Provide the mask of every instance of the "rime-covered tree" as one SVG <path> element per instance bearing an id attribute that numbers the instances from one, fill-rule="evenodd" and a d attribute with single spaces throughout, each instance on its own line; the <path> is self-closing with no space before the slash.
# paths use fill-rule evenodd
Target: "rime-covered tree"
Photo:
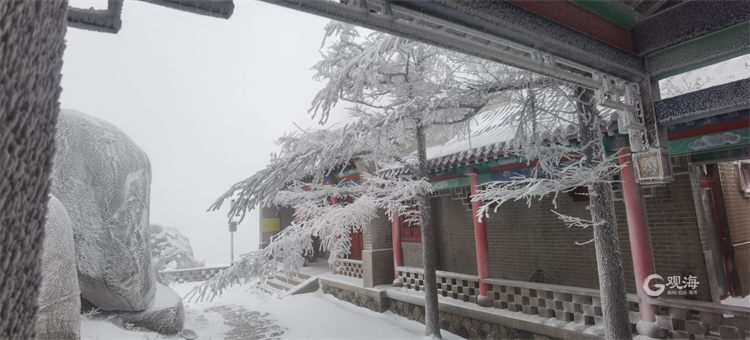
<path id="1" fill-rule="evenodd" d="M 567 84 L 556 84 L 551 86 L 531 87 L 517 93 L 516 105 L 509 105 L 495 111 L 496 119 L 504 122 L 512 128 L 515 135 L 504 152 L 530 160 L 539 160 L 530 176 L 516 178 L 510 181 L 489 182 L 472 200 L 483 202 L 479 214 L 483 217 L 489 211 L 508 201 L 525 200 L 530 204 L 533 199 L 552 199 L 554 204 L 558 193 L 568 192 L 580 187 L 586 187 L 589 196 L 591 219 L 583 219 L 556 213 L 570 227 L 592 227 L 594 238 L 584 243 L 594 242 L 595 247 L 606 338 L 611 339 L 631 338 L 619 240 L 616 231 L 616 220 L 610 176 L 621 168 L 605 154 L 602 131 L 615 112 L 597 105 L 601 98 L 597 98 L 592 91 Z"/>
<path id="2" fill-rule="evenodd" d="M 342 105 L 349 111 L 349 122 L 341 128 L 303 131 L 285 136 L 280 140 L 281 149 L 266 168 L 229 189 L 211 208 L 218 209 L 225 200 L 234 200 L 229 212 L 233 216 L 242 216 L 257 205 L 280 205 L 294 207 L 295 220 L 258 253 L 246 256 L 234 266 L 220 274 L 197 291 L 199 296 L 216 294 L 228 285 L 250 276 L 266 276 L 279 270 L 293 270 L 302 265 L 302 254 L 312 250 L 311 235 L 320 237 L 322 246 L 331 253 L 331 262 L 349 251 L 349 233 L 362 230 L 377 213 L 385 211 L 390 218 L 394 211 L 422 228 L 425 281 L 425 316 L 426 334 L 439 337 L 435 233 L 430 211 L 431 185 L 427 182 L 428 172 L 426 150 L 430 137 L 438 139 L 459 132 L 499 94 L 528 86 L 527 73 L 495 63 L 382 33 L 365 34 L 346 24 L 332 23 L 326 27 L 326 37 L 321 48 L 322 60 L 315 65 L 316 79 L 325 84 L 314 99 L 310 112 L 324 124 L 335 106 Z M 347 186 L 326 185 L 326 178 L 357 164 L 363 179 L 360 183 Z M 380 170 L 396 166 L 407 170 L 408 176 L 387 176 Z M 356 198 L 348 204 L 344 197 Z"/>
<path id="3" fill-rule="evenodd" d="M 334 23 L 327 26 L 320 62 L 315 65 L 316 78 L 325 84 L 314 99 L 310 113 L 323 124 L 337 105 L 346 107 L 350 116 L 347 125 L 333 129 L 307 130 L 290 134 L 280 139 L 281 149 L 266 168 L 233 186 L 213 204 L 212 209 L 219 209 L 224 201 L 231 200 L 230 216 L 241 216 L 256 206 L 292 206 L 295 211 L 295 220 L 274 238 L 268 247 L 246 256 L 195 291 L 201 297 L 215 295 L 229 285 L 251 277 L 268 277 L 282 271 L 294 271 L 304 263 L 301 254 L 313 251 L 312 236 L 320 237 L 323 248 L 330 251 L 330 263 L 349 252 L 349 234 L 365 229 L 375 214 L 385 211 L 390 218 L 394 212 L 422 227 L 426 334 L 439 337 L 436 268 L 435 228 L 431 220 L 429 172 L 426 151 L 430 138 L 461 135 L 469 122 L 479 115 L 510 132 L 504 152 L 539 160 L 539 167 L 532 177 L 501 183 L 490 183 L 477 198 L 487 202 L 481 213 L 485 213 L 490 205 L 508 200 L 541 198 L 584 185 L 590 186 L 592 197 L 603 197 L 592 199 L 593 222 L 561 216 L 573 225 L 594 225 L 598 257 L 610 259 L 619 266 L 619 250 L 610 248 L 600 255 L 596 228 L 603 224 L 614 227 L 611 186 L 607 197 L 608 176 L 617 168 L 603 156 L 598 127 L 602 116 L 609 113 L 597 110 L 594 99 L 586 97 L 588 92 L 542 77 L 495 63 L 381 33 L 363 35 L 351 26 Z M 331 185 L 328 180 L 354 165 L 362 174 L 362 182 L 344 186 Z M 580 135 L 580 145 L 571 145 L 568 138 Z M 386 175 L 398 167 L 406 176 Z M 614 272 L 603 281 L 602 288 L 610 285 Z M 606 234 L 603 239 L 617 241 L 616 235 Z"/>

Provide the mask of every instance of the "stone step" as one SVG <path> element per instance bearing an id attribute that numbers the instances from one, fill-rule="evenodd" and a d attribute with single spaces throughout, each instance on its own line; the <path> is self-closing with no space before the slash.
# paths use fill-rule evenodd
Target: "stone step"
<path id="1" fill-rule="evenodd" d="M 304 281 L 310 278 L 311 276 L 306 274 L 297 272 L 293 274 L 297 276 L 297 277 L 301 279 L 301 281 Z"/>
<path id="2" fill-rule="evenodd" d="M 274 278 L 277 280 L 282 281 L 289 284 L 293 286 L 296 286 L 305 281 L 306 279 L 303 278 L 294 274 L 293 274 L 289 276 L 283 275 L 279 275 Z"/>
<path id="3" fill-rule="evenodd" d="M 277 276 L 272 279 L 268 280 L 263 284 L 258 285 L 258 288 L 262 291 L 270 295 L 278 297 L 282 297 L 287 295 L 289 290 L 293 290 L 306 281 L 312 276 L 301 273 L 293 273 L 287 276 L 283 274 Z"/>
<path id="4" fill-rule="evenodd" d="M 263 292 L 267 294 L 275 297 L 279 297 L 279 298 L 285 295 L 285 292 L 267 285 L 257 285 L 258 289 Z"/>
<path id="5" fill-rule="evenodd" d="M 287 291 L 293 288 L 294 288 L 295 285 L 276 279 L 272 279 L 267 281 L 266 280 L 266 285 L 282 291 Z"/>

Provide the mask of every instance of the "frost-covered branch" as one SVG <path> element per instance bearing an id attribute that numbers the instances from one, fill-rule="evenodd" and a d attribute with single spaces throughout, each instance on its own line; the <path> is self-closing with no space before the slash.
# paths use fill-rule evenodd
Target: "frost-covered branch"
<path id="1" fill-rule="evenodd" d="M 351 235 L 368 229 L 371 220 L 379 213 L 385 213 L 390 219 L 394 211 L 408 223 L 418 223 L 419 216 L 414 204 L 415 196 L 432 193 L 432 186 L 425 180 L 416 180 L 408 178 L 379 176 L 364 173 L 359 182 L 349 182 L 340 186 L 295 181 L 277 194 L 270 204 L 294 208 L 294 221 L 273 237 L 267 247 L 244 256 L 233 265 L 191 292 L 191 298 L 200 299 L 212 299 L 228 287 L 243 282 L 261 282 L 282 273 L 296 272 L 304 263 L 304 255 L 314 253 L 313 236 L 320 239 L 320 249 L 330 253 L 329 263 L 334 264 L 337 259 L 348 257 L 351 246 Z"/>
<path id="2" fill-rule="evenodd" d="M 594 225 L 593 221 L 589 219 L 585 219 L 559 213 L 554 210 L 550 211 L 555 214 L 558 218 L 565 223 L 568 229 L 573 228 L 579 228 L 586 229 Z M 586 245 L 594 241 L 593 237 L 592 239 L 582 242 L 575 241 L 574 244 L 581 246 L 582 245 Z"/>
<path id="3" fill-rule="evenodd" d="M 372 133 L 370 125 L 355 122 L 341 128 L 326 130 L 317 130 L 288 135 L 280 139 L 281 153 L 272 155 L 272 159 L 267 166 L 250 177 L 235 184 L 215 201 L 208 209 L 217 211 L 225 200 L 233 200 L 234 204 L 230 207 L 229 216 L 238 216 L 242 219 L 247 211 L 259 205 L 269 206 L 273 204 L 277 194 L 296 181 L 306 179 L 313 183 L 322 183 L 325 177 L 343 170 L 355 159 L 362 159 L 366 161 L 390 159 L 401 154 L 398 138 L 385 132 L 381 134 Z"/>
<path id="4" fill-rule="evenodd" d="M 487 183 L 472 199 L 483 203 L 479 210 L 480 217 L 485 215 L 492 209 L 495 213 L 501 204 L 510 201 L 525 200 L 529 206 L 533 200 L 540 200 L 546 197 L 552 196 L 552 203 L 556 206 L 556 199 L 559 193 L 571 191 L 577 187 L 584 186 L 597 182 L 608 181 L 612 174 L 616 173 L 621 168 L 611 159 L 606 162 L 602 162 L 593 167 L 586 167 L 584 158 L 576 151 L 560 156 L 559 151 L 570 148 L 558 147 L 556 152 L 551 153 L 554 157 L 547 155 L 539 158 L 531 176 L 514 176 L 510 181 L 498 181 Z"/>
<path id="5" fill-rule="evenodd" d="M 585 229 L 593 226 L 593 222 L 589 219 L 584 219 L 577 217 L 572 216 L 559 213 L 554 210 L 549 210 L 553 213 L 562 221 L 566 224 L 566 228 L 570 229 L 571 228 L 580 228 Z"/>

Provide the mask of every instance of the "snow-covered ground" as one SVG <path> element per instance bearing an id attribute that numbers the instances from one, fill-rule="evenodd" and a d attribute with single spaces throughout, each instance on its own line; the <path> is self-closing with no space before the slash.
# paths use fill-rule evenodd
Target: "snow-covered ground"
<path id="1" fill-rule="evenodd" d="M 424 324 L 401 317 L 390 312 L 378 313 L 340 301 L 329 295 L 319 292 L 290 296 L 283 299 L 274 298 L 259 292 L 249 286 L 235 286 L 226 291 L 222 296 L 211 302 L 184 302 L 186 314 L 185 328 L 195 331 L 198 335 L 198 339 L 254 339 L 273 336 L 283 330 L 283 339 L 406 339 L 423 338 Z M 165 339 L 181 339 L 176 336 L 170 337 L 162 336 L 152 332 L 146 332 L 121 328 L 106 320 L 97 320 L 90 318 L 83 318 L 81 328 L 81 335 L 83 340 L 104 339 L 146 339 L 150 340 Z M 171 286 L 182 296 L 186 295 L 198 283 L 186 283 Z M 443 330 L 442 334 L 445 339 L 462 339 Z M 267 328 L 259 333 L 255 328 Z M 244 317 L 248 320 L 236 320 Z"/>

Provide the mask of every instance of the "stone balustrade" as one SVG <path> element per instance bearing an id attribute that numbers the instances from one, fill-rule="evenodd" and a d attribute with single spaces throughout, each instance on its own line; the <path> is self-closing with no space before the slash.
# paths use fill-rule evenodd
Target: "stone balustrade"
<path id="1" fill-rule="evenodd" d="M 203 281 L 207 280 L 211 278 L 219 272 L 228 266 L 219 266 L 217 267 L 202 267 L 196 268 L 176 269 L 166 270 L 159 272 L 163 275 L 167 277 L 172 281 L 180 283 L 187 282 Z"/>
<path id="2" fill-rule="evenodd" d="M 672 338 L 717 339 L 743 339 L 750 338 L 750 308 L 726 305 L 701 301 L 677 299 L 649 299 L 648 303 L 657 307 L 656 321 L 658 326 L 668 332 Z"/>
<path id="3" fill-rule="evenodd" d="M 445 296 L 464 301 L 476 303 L 479 292 L 479 280 L 478 276 L 442 271 L 436 271 L 438 295 Z M 422 268 L 404 267 L 397 267 L 399 279 L 404 287 L 419 291 L 424 291 L 424 276 Z"/>
<path id="4" fill-rule="evenodd" d="M 519 281 L 494 279 L 488 279 L 484 281 L 489 284 L 488 296 L 496 308 L 507 309 L 511 311 L 517 311 L 532 315 L 537 315 L 548 318 L 555 318 L 560 321 L 573 322 L 584 325 L 600 325 L 602 321 L 602 312 L 599 291 L 594 289 Z"/>
<path id="5" fill-rule="evenodd" d="M 345 259 L 337 259 L 335 263 L 334 273 L 337 274 L 356 278 L 361 279 L 363 274 L 363 263 L 361 260 Z"/>
<path id="6" fill-rule="evenodd" d="M 553 318 L 563 322 L 577 324 L 575 328 L 581 330 L 602 324 L 602 310 L 599 290 L 567 286 L 520 281 L 496 279 L 487 279 L 483 282 L 489 283 L 488 297 L 496 308 L 547 318 Z M 745 308 L 692 300 L 660 298 L 647 301 L 657 309 L 656 317 L 657 325 L 664 330 L 664 335 L 673 338 L 716 339 L 734 339 L 750 337 L 750 308 Z M 477 276 L 437 271 L 438 285 L 438 294 L 456 299 L 475 303 L 478 292 L 479 280 Z M 400 282 L 405 288 L 424 292 L 424 276 L 422 268 L 397 267 Z M 634 294 L 628 294 L 631 324 L 635 324 L 639 321 L 638 310 L 639 297 Z"/>

